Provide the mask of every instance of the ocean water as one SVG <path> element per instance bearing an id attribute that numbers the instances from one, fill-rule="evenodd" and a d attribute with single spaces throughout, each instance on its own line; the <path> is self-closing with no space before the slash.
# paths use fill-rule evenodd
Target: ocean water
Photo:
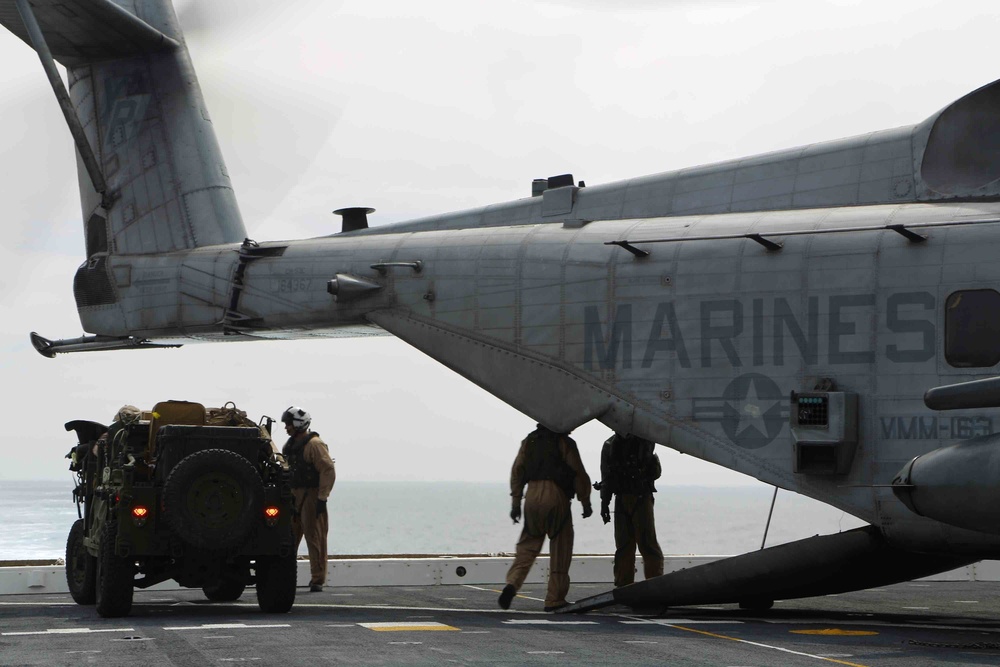
<path id="1" fill-rule="evenodd" d="M 432 482 L 354 482 L 346 480 L 337 483 L 329 503 L 330 518 L 329 551 L 331 555 L 452 554 L 499 554 L 512 552 L 521 528 L 509 520 L 509 490 L 504 483 Z M 655 497 L 658 539 L 665 554 L 728 555 L 759 549 L 774 488 L 762 485 L 739 487 L 663 486 Z M 0 520 L 0 560 L 49 559 L 64 557 L 66 536 L 77 515 L 71 494 L 72 483 L 67 481 L 0 481 L 0 507 L 4 507 L 4 518 Z M 779 491 L 767 540 L 769 546 L 820 534 L 829 534 L 863 525 L 857 518 L 813 500 L 787 491 Z M 595 516 L 582 521 L 579 503 L 574 501 L 575 553 L 606 554 L 614 551 L 612 524 L 605 526 L 598 517 L 599 501 L 595 492 Z"/>

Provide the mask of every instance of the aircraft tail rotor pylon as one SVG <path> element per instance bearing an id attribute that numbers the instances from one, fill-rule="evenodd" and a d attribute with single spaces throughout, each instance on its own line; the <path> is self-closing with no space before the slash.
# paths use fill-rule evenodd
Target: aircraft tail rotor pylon
<path id="1" fill-rule="evenodd" d="M 51 353 L 78 350 L 133 348 L 122 290 L 131 284 L 130 269 L 114 265 L 116 256 L 149 256 L 243 242 L 247 235 L 229 176 L 171 0 L 147 0 L 131 10 L 112 0 L 0 0 L 0 23 L 36 50 L 74 139 L 78 156 L 78 177 L 87 260 L 78 268 L 74 281 L 74 295 L 83 330 L 101 335 L 102 339 L 70 340 L 44 348 Z M 66 84 L 57 69 L 56 62 L 66 67 Z"/>
<path id="2" fill-rule="evenodd" d="M 88 258 L 112 254 L 143 254 L 160 253 L 242 241 L 247 236 L 231 184 L 171 0 L 150 0 L 141 4 L 141 16 L 110 0 L 31 0 L 0 0 L 0 23 L 37 51 L 74 137 L 80 159 L 79 184 Z M 68 87 L 64 84 L 56 68 L 57 62 L 66 68 Z"/>

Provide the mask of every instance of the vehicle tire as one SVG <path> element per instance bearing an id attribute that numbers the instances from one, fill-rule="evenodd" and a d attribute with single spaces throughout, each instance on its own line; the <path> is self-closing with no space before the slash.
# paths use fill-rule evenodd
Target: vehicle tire
<path id="1" fill-rule="evenodd" d="M 256 566 L 256 590 L 258 603 L 261 610 L 266 613 L 287 613 L 293 605 L 296 593 L 297 559 L 293 550 L 286 556 L 272 556 L 258 558 Z"/>
<path id="2" fill-rule="evenodd" d="M 209 584 L 203 587 L 203 591 L 207 599 L 211 601 L 222 602 L 230 602 L 239 599 L 247 586 L 243 583 L 235 580 L 223 578 L 213 584 Z"/>
<path id="3" fill-rule="evenodd" d="M 114 552 L 118 526 L 114 517 L 107 519 L 102 529 L 101 540 L 98 552 L 96 572 L 96 609 L 99 615 L 106 618 L 127 616 L 130 612 L 133 599 L 135 566 L 131 559 L 117 556 Z"/>
<path id="4" fill-rule="evenodd" d="M 83 543 L 86 531 L 84 519 L 78 519 L 71 528 L 67 541 L 65 562 L 67 582 L 70 593 L 76 603 L 82 605 L 94 605 L 96 598 L 96 577 L 97 559 L 90 554 Z"/>
<path id="5" fill-rule="evenodd" d="M 261 517 L 264 489 L 262 480 L 253 464 L 238 453 L 220 449 L 197 451 L 178 462 L 168 476 L 163 489 L 163 515 L 168 526 L 183 540 L 193 547 L 210 551 L 230 549 L 243 543 Z"/>

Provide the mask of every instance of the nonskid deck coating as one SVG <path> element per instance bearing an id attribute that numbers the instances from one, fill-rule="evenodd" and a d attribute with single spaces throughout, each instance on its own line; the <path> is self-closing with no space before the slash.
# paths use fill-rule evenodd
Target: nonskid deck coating
<path id="1" fill-rule="evenodd" d="M 636 611 L 621 606 L 586 615 L 555 615 L 542 613 L 543 585 L 524 586 L 508 612 L 495 606 L 501 585 L 472 585 L 330 588 L 318 594 L 300 590 L 291 614 L 262 615 L 250 590 L 237 603 L 208 603 L 198 591 L 137 591 L 131 617 L 102 620 L 92 607 L 78 606 L 65 594 L 0 597 L 0 665 L 75 665 L 94 660 L 106 665 L 217 665 L 235 662 L 285 666 L 333 663 L 367 665 L 529 664 L 602 665 L 849 665 L 1000 665 L 1000 582 L 915 582 L 848 594 L 781 602 L 769 612 L 749 614 L 732 605 Z M 571 587 L 571 600 L 602 592 L 604 585 L 577 585 Z"/>

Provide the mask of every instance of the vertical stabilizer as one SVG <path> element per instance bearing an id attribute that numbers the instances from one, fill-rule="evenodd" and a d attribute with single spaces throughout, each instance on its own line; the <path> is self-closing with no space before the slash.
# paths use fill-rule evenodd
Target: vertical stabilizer
<path id="1" fill-rule="evenodd" d="M 45 65 L 47 52 L 67 69 L 69 89 L 67 119 L 72 129 L 74 113 L 85 139 L 74 135 L 79 158 L 79 180 L 87 253 L 90 260 L 77 275 L 78 306 L 98 305 L 115 301 L 111 278 L 102 259 L 107 254 L 152 254 L 244 240 L 246 233 L 222 155 L 170 0 L 0 0 L 0 22 L 38 51 Z M 28 30 L 32 18 L 37 24 L 43 45 Z M 88 166 L 87 153 L 89 147 L 95 157 Z M 62 84 L 53 80 L 54 90 Z"/>

